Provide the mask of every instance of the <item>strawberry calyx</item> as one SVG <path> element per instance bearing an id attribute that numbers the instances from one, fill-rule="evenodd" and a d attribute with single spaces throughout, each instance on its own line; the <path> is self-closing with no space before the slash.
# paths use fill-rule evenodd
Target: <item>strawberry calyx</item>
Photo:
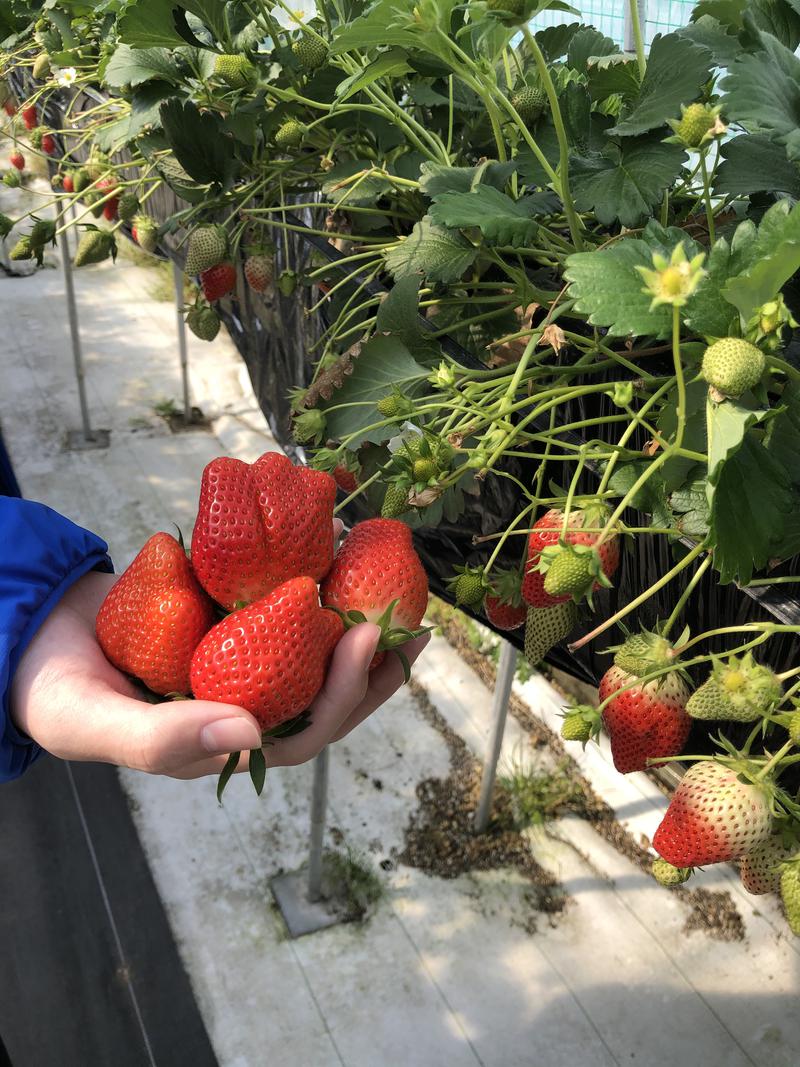
<path id="1" fill-rule="evenodd" d="M 584 749 L 588 741 L 599 736 L 602 725 L 602 716 L 600 711 L 591 704 L 577 704 L 567 707 L 562 714 L 561 737 L 565 740 L 581 741 Z"/>
<path id="2" fill-rule="evenodd" d="M 264 747 L 272 745 L 278 740 L 298 734 L 311 725 L 310 708 L 268 730 L 262 731 L 262 747 L 249 750 L 248 771 L 257 795 L 261 795 L 265 783 L 266 771 L 266 761 L 264 753 Z M 241 751 L 235 751 L 230 754 L 219 776 L 216 793 L 218 801 L 221 805 L 223 793 L 241 758 Z"/>
<path id="3" fill-rule="evenodd" d="M 399 626 L 392 626 L 392 617 L 396 607 L 400 601 L 399 597 L 391 601 L 377 619 L 368 619 L 364 613 L 354 609 L 344 612 L 331 605 L 326 605 L 329 610 L 336 612 L 342 620 L 346 630 L 369 621 L 380 628 L 381 633 L 374 653 L 390 651 L 396 654 L 403 668 L 405 682 L 410 681 L 411 671 L 408 659 L 400 646 L 413 639 L 433 631 L 433 626 L 419 627 L 413 630 Z"/>
<path id="4" fill-rule="evenodd" d="M 549 595 L 557 597 L 569 596 L 578 604 L 585 598 L 592 607 L 592 595 L 597 585 L 608 588 L 613 585 L 606 575 L 597 549 L 593 545 L 574 544 L 561 539 L 557 545 L 546 546 L 541 553 L 536 569 L 545 576 L 544 589 Z"/>
<path id="5" fill-rule="evenodd" d="M 671 642 L 657 631 L 641 630 L 637 633 L 628 635 L 621 645 L 611 647 L 609 651 L 615 652 L 614 664 L 628 673 L 638 676 L 642 676 L 668 668 L 673 668 L 685 676 L 685 672 L 676 661 L 674 647 Z"/>

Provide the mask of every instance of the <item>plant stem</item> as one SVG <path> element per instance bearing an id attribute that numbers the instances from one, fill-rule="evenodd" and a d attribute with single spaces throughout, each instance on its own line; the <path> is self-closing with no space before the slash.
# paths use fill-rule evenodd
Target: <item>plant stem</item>
<path id="1" fill-rule="evenodd" d="M 700 156 L 701 170 L 703 182 L 703 197 L 705 204 L 706 216 L 709 233 L 709 239 L 712 246 L 716 241 L 715 230 L 714 212 L 711 197 L 710 183 L 706 159 L 707 148 L 700 148 Z"/>
<path id="2" fill-rule="evenodd" d="M 639 69 L 640 79 L 644 78 L 646 71 L 646 58 L 640 18 L 637 0 L 629 0 L 629 7 L 631 23 Z"/>

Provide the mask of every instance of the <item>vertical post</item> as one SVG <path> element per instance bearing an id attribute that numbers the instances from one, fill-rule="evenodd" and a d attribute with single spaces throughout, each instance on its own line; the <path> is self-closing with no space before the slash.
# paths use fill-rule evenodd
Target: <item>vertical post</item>
<path id="1" fill-rule="evenodd" d="M 62 231 L 59 238 L 62 265 L 74 363 L 81 412 L 83 437 L 86 442 L 94 441 L 95 437 L 91 428 L 85 385 L 85 378 L 76 305 L 69 246 L 67 239 L 66 231 Z"/>
<path id="2" fill-rule="evenodd" d="M 321 900 L 323 845 L 326 817 L 329 768 L 329 749 L 326 747 L 319 753 L 314 762 L 314 773 L 311 812 L 311 823 L 308 880 L 308 898 L 311 903 Z"/>
<path id="3" fill-rule="evenodd" d="M 631 17 L 631 10 L 629 0 L 623 0 L 624 8 L 624 43 L 623 48 L 626 53 L 636 53 L 636 44 L 633 29 L 633 21 Z M 647 11 L 647 0 L 636 0 L 639 16 L 639 20 L 643 36 L 645 35 Z"/>
<path id="4" fill-rule="evenodd" d="M 483 773 L 480 796 L 474 820 L 474 833 L 484 833 L 488 824 L 497 766 L 503 739 L 509 700 L 517 662 L 517 651 L 511 643 L 504 640 L 502 644 L 495 682 L 492 711 L 493 723 L 489 747 Z"/>
<path id="5" fill-rule="evenodd" d="M 182 311 L 183 305 L 183 273 L 177 263 L 173 261 L 173 272 L 179 348 L 181 370 L 184 414 L 184 425 L 188 427 L 192 417 L 189 387 L 186 329 Z"/>

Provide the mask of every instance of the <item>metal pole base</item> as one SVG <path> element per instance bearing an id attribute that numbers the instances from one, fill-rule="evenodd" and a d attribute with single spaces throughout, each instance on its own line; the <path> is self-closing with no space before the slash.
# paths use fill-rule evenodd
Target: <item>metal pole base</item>
<path id="1" fill-rule="evenodd" d="M 91 435 L 87 436 L 83 430 L 70 430 L 66 432 L 63 443 L 63 451 L 88 451 L 108 448 L 110 444 L 110 429 L 96 429 L 91 431 Z"/>
<path id="2" fill-rule="evenodd" d="M 277 876 L 271 880 L 270 887 L 285 923 L 290 937 L 297 938 L 333 926 L 346 920 L 346 915 L 334 899 L 319 899 L 313 902 L 309 900 L 308 889 L 309 871 L 306 865 L 296 871 L 288 872 Z"/>

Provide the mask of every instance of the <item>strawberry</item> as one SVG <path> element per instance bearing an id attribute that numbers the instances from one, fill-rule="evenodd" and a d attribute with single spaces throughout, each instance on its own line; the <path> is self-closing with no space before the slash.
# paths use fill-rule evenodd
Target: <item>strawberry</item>
<path id="1" fill-rule="evenodd" d="M 736 770 L 709 759 L 694 764 L 684 775 L 653 838 L 654 849 L 668 862 L 679 867 L 695 867 L 742 857 L 768 838 L 771 830 L 770 800 L 766 789 L 742 780 Z"/>
<path id="2" fill-rule="evenodd" d="M 485 593 L 488 586 L 482 567 L 459 566 L 455 568 L 455 575 L 448 582 L 448 589 L 453 594 L 456 606 L 464 605 L 471 608 L 477 609 L 482 605 Z"/>
<path id="3" fill-rule="evenodd" d="M 742 722 L 752 722 L 769 713 L 780 699 L 782 691 L 780 682 L 769 668 L 755 662 L 751 652 L 742 657 L 731 656 L 725 661 L 715 659 L 711 675 L 692 695 L 687 704 L 687 711 L 692 718 L 704 720 L 724 720 Z"/>
<path id="4" fill-rule="evenodd" d="M 6 171 L 3 175 L 3 182 L 5 186 L 12 188 L 18 188 L 21 184 L 20 172 L 14 168 Z"/>
<path id="5" fill-rule="evenodd" d="M 97 263 L 116 255 L 116 242 L 110 233 L 93 228 L 84 233 L 78 244 L 74 260 L 74 266 L 79 267 L 84 265 Z"/>
<path id="6" fill-rule="evenodd" d="M 542 553 L 540 567 L 544 568 L 544 592 L 550 596 L 557 598 L 570 595 L 578 604 L 585 596 L 591 602 L 593 590 L 602 584 L 607 587 L 611 585 L 603 570 L 599 552 L 593 546 L 585 545 L 566 544 L 545 548 Z"/>
<path id="7" fill-rule="evenodd" d="M 81 167 L 73 171 L 73 180 L 74 190 L 76 193 L 80 193 L 90 185 L 92 180 L 89 175 L 87 168 Z"/>
<path id="8" fill-rule="evenodd" d="M 250 288 L 255 292 L 262 293 L 266 291 L 273 279 L 273 265 L 271 257 L 257 253 L 247 257 L 244 264 L 244 274 Z"/>
<path id="9" fill-rule="evenodd" d="M 348 626 L 365 620 L 378 624 L 382 630 L 378 650 L 395 649 L 418 630 L 428 603 L 428 583 L 424 568 L 414 549 L 410 528 L 396 519 L 374 518 L 356 525 L 342 542 L 330 570 L 321 587 L 322 603 L 342 613 Z"/>
<path id="10" fill-rule="evenodd" d="M 246 56 L 239 54 L 217 54 L 215 61 L 214 74 L 232 88 L 244 88 L 255 80 L 257 73 L 256 69 Z"/>
<path id="11" fill-rule="evenodd" d="M 306 133 L 307 129 L 305 125 L 294 119 L 289 119 L 279 127 L 275 134 L 274 140 L 276 145 L 280 148 L 284 148 L 296 147 L 300 145 Z"/>
<path id="12" fill-rule="evenodd" d="M 118 216 L 122 221 L 127 222 L 133 220 L 138 213 L 140 208 L 140 203 L 138 198 L 134 193 L 126 192 L 121 195 L 118 202 Z"/>
<path id="13" fill-rule="evenodd" d="M 2 105 L 5 112 L 9 117 L 13 117 L 16 113 L 17 107 L 13 100 L 7 99 Z"/>
<path id="14" fill-rule="evenodd" d="M 326 62 L 328 55 L 328 45 L 317 37 L 313 37 L 305 32 L 301 38 L 292 44 L 292 51 L 303 69 L 311 71 L 318 69 Z"/>
<path id="15" fill-rule="evenodd" d="M 171 534 L 159 533 L 150 538 L 105 598 L 96 618 L 97 638 L 107 658 L 119 669 L 138 678 L 153 691 L 162 695 L 190 692 L 190 667 L 195 648 L 214 622 L 213 605 L 196 580 L 183 546 Z"/>
<path id="16" fill-rule="evenodd" d="M 577 706 L 564 714 L 560 731 L 561 736 L 564 740 L 573 741 L 588 742 L 596 731 L 599 718 L 595 709 L 588 706 Z"/>
<path id="17" fill-rule="evenodd" d="M 560 545 L 576 545 L 593 547 L 602 574 L 607 581 L 618 567 L 620 554 L 619 537 L 614 533 L 597 549 L 598 532 L 583 532 L 583 526 L 595 529 L 603 526 L 608 516 L 607 510 L 602 504 L 582 509 L 576 509 L 570 512 L 566 533 L 561 541 L 565 514 L 559 509 L 551 509 L 538 519 L 531 530 L 528 540 L 526 571 L 522 586 L 522 597 L 531 607 L 538 608 L 550 607 L 569 599 L 571 594 L 552 595 L 545 590 L 545 578 L 549 560 L 542 555 L 545 549 Z M 600 583 L 594 582 L 593 588 L 598 588 Z"/>
<path id="18" fill-rule="evenodd" d="M 761 895 L 778 891 L 780 887 L 781 864 L 792 858 L 797 850 L 796 846 L 786 845 L 782 834 L 773 834 L 753 849 L 743 855 L 739 864 L 740 877 L 744 889 L 750 894 Z"/>
<path id="19" fill-rule="evenodd" d="M 410 510 L 410 505 L 408 502 L 409 490 L 409 486 L 394 482 L 387 485 L 381 509 L 381 516 L 384 518 L 395 518 L 405 513 Z"/>
<path id="20" fill-rule="evenodd" d="M 548 100 L 546 94 L 541 88 L 533 86 L 525 86 L 512 96 L 511 102 L 523 121 L 530 126 L 538 120 L 548 105 Z"/>
<path id="21" fill-rule="evenodd" d="M 64 191 L 70 194 L 74 192 L 74 187 L 73 176 L 71 172 L 64 173 L 63 182 L 63 187 Z"/>
<path id="22" fill-rule="evenodd" d="M 676 867 L 661 858 L 656 858 L 653 862 L 651 870 L 654 878 L 661 885 L 667 887 L 673 887 L 684 883 L 688 880 L 692 873 L 691 868 L 683 867 Z"/>
<path id="23" fill-rule="evenodd" d="M 793 934 L 800 937 L 800 865 L 794 863 L 783 870 L 780 881 L 781 896 L 786 914 L 787 921 Z"/>
<path id="24" fill-rule="evenodd" d="M 333 559 L 332 519 L 337 486 L 330 474 L 294 465 L 283 454 L 267 452 L 251 465 L 226 456 L 212 461 L 203 471 L 198 512 L 192 542 L 192 562 L 199 580 L 209 594 L 229 610 L 264 597 L 286 580 L 306 574 L 318 582 L 330 569 Z"/>
<path id="25" fill-rule="evenodd" d="M 0 214 L 0 238 L 5 238 L 11 231 L 14 225 L 13 221 L 7 216 L 1 213 Z"/>
<path id="26" fill-rule="evenodd" d="M 517 629 L 525 623 L 528 609 L 521 596 L 521 575 L 517 569 L 493 571 L 489 587 L 484 600 L 483 610 L 492 626 L 496 629 L 507 631 Z"/>
<path id="27" fill-rule="evenodd" d="M 220 320 L 215 310 L 206 304 L 198 303 L 188 310 L 186 318 L 186 324 L 193 334 L 203 341 L 213 341 L 219 332 L 220 326 Z"/>
<path id="28" fill-rule="evenodd" d="M 19 150 L 14 150 L 9 157 L 9 163 L 19 171 L 23 171 L 25 166 L 25 159 L 23 155 Z"/>
<path id="29" fill-rule="evenodd" d="M 726 397 L 738 398 L 742 393 L 755 387 L 763 376 L 766 364 L 764 353 L 754 345 L 741 338 L 726 337 L 716 341 L 706 349 L 701 366 L 701 375 L 710 386 L 712 399 L 722 399 Z"/>
<path id="30" fill-rule="evenodd" d="M 717 122 L 718 111 L 702 103 L 695 103 L 688 106 L 682 106 L 682 114 L 680 120 L 669 120 L 669 124 L 675 133 L 676 139 L 686 147 L 695 149 L 701 146 L 708 139 Z"/>
<path id="31" fill-rule="evenodd" d="M 358 488 L 359 484 L 356 472 L 343 465 L 338 465 L 332 470 L 332 475 L 339 489 L 340 489 L 348 495 L 354 492 Z"/>
<path id="32" fill-rule="evenodd" d="M 115 197 L 105 202 L 103 206 L 103 215 L 106 220 L 111 221 L 115 221 L 118 217 L 119 197 Z"/>
<path id="33" fill-rule="evenodd" d="M 408 399 L 396 385 L 390 393 L 382 397 L 377 401 L 376 406 L 379 413 L 386 418 L 390 418 L 399 420 L 410 416 L 414 410 L 414 405 L 412 401 Z"/>
<path id="34" fill-rule="evenodd" d="M 321 688 L 333 649 L 344 632 L 343 622 L 336 613 L 320 607 L 317 587 L 314 578 L 300 575 L 280 584 L 266 596 L 230 614 L 210 630 L 197 646 L 191 664 L 191 686 L 195 698 L 234 704 L 247 709 L 258 721 L 264 731 L 269 731 L 306 710 Z"/>
<path id="35" fill-rule="evenodd" d="M 210 303 L 217 301 L 232 291 L 236 282 L 236 270 L 231 262 L 224 262 L 200 272 L 200 282 L 204 297 Z"/>
<path id="36" fill-rule="evenodd" d="M 603 723 L 610 740 L 614 765 L 621 774 L 644 770 L 648 765 L 648 760 L 656 757 L 678 755 L 682 750 L 689 734 L 691 720 L 684 710 L 691 690 L 679 672 L 674 671 L 644 684 L 636 684 L 638 676 L 615 665 L 606 671 L 600 682 L 599 695 L 601 703 L 612 697 L 602 712 Z M 632 685 L 614 697 L 612 695 L 626 685 Z"/>
<path id="37" fill-rule="evenodd" d="M 527 612 L 524 642 L 524 655 L 531 667 L 537 667 L 554 646 L 565 639 L 575 627 L 578 617 L 578 610 L 573 601 L 568 600 L 562 603 L 542 608 L 529 608 Z"/>
<path id="38" fill-rule="evenodd" d="M 186 259 L 184 265 L 184 271 L 189 275 L 196 275 L 209 268 L 215 266 L 225 259 L 227 252 L 227 236 L 223 227 L 216 225 L 205 225 L 198 227 L 192 231 L 189 237 Z"/>
<path id="39" fill-rule="evenodd" d="M 154 220 L 147 216 L 143 215 L 138 215 L 134 221 L 131 231 L 133 239 L 147 252 L 153 252 L 157 246 L 158 240 L 158 226 Z"/>
<path id="40" fill-rule="evenodd" d="M 38 124 L 38 120 L 37 109 L 35 105 L 27 105 L 21 109 L 21 113 L 25 127 L 29 131 L 34 129 Z"/>
<path id="41" fill-rule="evenodd" d="M 48 155 L 52 155 L 56 154 L 56 143 L 54 138 L 51 134 L 47 133 L 42 136 L 41 146 L 42 151 Z"/>
<path id="42" fill-rule="evenodd" d="M 48 54 L 44 52 L 37 56 L 32 67 L 32 74 L 35 79 L 40 80 L 47 78 L 50 72 L 50 58 Z"/>

